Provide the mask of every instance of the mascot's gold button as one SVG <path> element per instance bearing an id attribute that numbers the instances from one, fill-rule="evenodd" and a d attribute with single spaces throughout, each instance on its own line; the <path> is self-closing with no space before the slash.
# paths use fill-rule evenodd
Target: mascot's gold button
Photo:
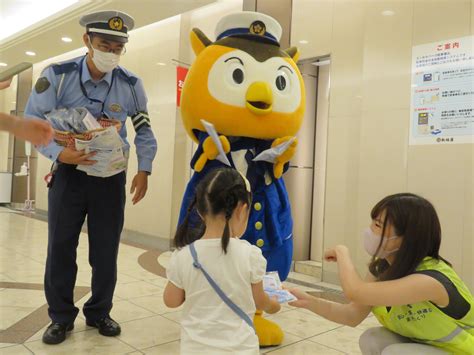
<path id="1" fill-rule="evenodd" d="M 255 223 L 255 227 L 257 230 L 261 230 L 263 226 L 262 222 L 259 221 Z"/>
<path id="2" fill-rule="evenodd" d="M 256 211 L 260 211 L 262 207 L 260 203 L 258 202 L 254 204 L 254 208 Z"/>
<path id="3" fill-rule="evenodd" d="M 264 240 L 262 239 L 258 239 L 256 243 L 257 246 L 259 247 L 263 247 L 264 243 Z"/>

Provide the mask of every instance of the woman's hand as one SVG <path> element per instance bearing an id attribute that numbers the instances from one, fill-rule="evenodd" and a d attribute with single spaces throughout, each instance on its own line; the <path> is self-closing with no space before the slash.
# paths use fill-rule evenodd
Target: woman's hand
<path id="1" fill-rule="evenodd" d="M 347 253 L 349 252 L 347 247 L 343 245 L 337 245 L 337 246 L 328 250 L 324 253 L 324 259 L 329 262 L 337 262 L 338 260 L 338 255 L 340 255 L 343 253 Z"/>
<path id="2" fill-rule="evenodd" d="M 295 288 L 288 290 L 298 299 L 295 301 L 287 303 L 291 306 L 301 308 L 309 309 L 309 308 L 313 301 L 315 297 L 312 296 L 303 291 L 296 288 Z"/>
<path id="3" fill-rule="evenodd" d="M 330 262 L 337 262 L 337 254 L 335 248 L 331 248 L 333 249 L 329 249 L 324 252 L 324 260 Z"/>

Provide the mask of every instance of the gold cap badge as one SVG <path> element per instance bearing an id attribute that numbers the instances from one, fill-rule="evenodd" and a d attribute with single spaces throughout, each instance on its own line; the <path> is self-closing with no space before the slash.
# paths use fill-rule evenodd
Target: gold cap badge
<path id="1" fill-rule="evenodd" d="M 112 17 L 108 22 L 109 28 L 113 30 L 116 30 L 121 31 L 123 27 L 123 20 L 119 17 Z"/>
<path id="2" fill-rule="evenodd" d="M 264 23 L 261 21 L 254 21 L 250 26 L 249 30 L 251 34 L 259 35 L 263 36 L 264 35 L 266 31 L 266 27 Z"/>

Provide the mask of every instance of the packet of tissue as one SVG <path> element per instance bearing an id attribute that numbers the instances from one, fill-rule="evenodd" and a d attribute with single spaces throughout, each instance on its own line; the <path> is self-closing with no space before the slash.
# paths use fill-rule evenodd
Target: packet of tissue
<path id="1" fill-rule="evenodd" d="M 279 304 L 291 302 L 297 300 L 297 298 L 287 290 L 282 289 L 280 290 L 265 290 L 269 297 L 276 297 Z"/>
<path id="2" fill-rule="evenodd" d="M 102 128 L 97 122 L 91 115 L 87 109 L 82 107 L 76 107 L 78 108 L 63 109 L 55 109 L 46 114 L 45 115 L 47 121 L 51 124 L 54 129 L 67 132 L 71 132 L 77 134 L 83 133 L 91 129 L 83 122 L 86 118 L 90 119 L 91 116 L 98 126 L 94 128 Z"/>
<path id="3" fill-rule="evenodd" d="M 270 297 L 276 297 L 279 303 L 285 303 L 295 301 L 296 297 L 287 290 L 282 289 L 281 281 L 277 272 L 270 272 L 263 276 L 263 284 L 264 290 L 268 295 Z"/>

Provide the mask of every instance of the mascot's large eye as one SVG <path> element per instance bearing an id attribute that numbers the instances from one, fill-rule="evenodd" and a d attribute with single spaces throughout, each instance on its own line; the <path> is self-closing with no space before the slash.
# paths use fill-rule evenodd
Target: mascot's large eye
<path id="1" fill-rule="evenodd" d="M 237 68 L 235 69 L 234 69 L 232 73 L 232 77 L 234 81 L 236 84 L 240 84 L 243 82 L 244 78 L 244 74 L 242 70 L 243 69 Z"/>
<path id="2" fill-rule="evenodd" d="M 274 85 L 280 94 L 285 94 L 289 92 L 290 91 L 291 83 L 291 77 L 292 73 L 289 68 L 285 67 L 287 66 L 283 66 L 278 69 L 278 70 L 276 74 L 275 83 Z"/>
<path id="3" fill-rule="evenodd" d="M 226 62 L 227 66 L 225 70 L 226 72 L 226 80 L 232 87 L 239 86 L 240 88 L 241 84 L 245 81 L 245 69 L 240 60 L 236 58 L 232 58 Z"/>
<path id="4" fill-rule="evenodd" d="M 287 84 L 285 76 L 281 75 L 278 75 L 276 79 L 276 86 L 278 89 L 278 90 L 282 91 L 286 88 L 286 84 Z"/>

